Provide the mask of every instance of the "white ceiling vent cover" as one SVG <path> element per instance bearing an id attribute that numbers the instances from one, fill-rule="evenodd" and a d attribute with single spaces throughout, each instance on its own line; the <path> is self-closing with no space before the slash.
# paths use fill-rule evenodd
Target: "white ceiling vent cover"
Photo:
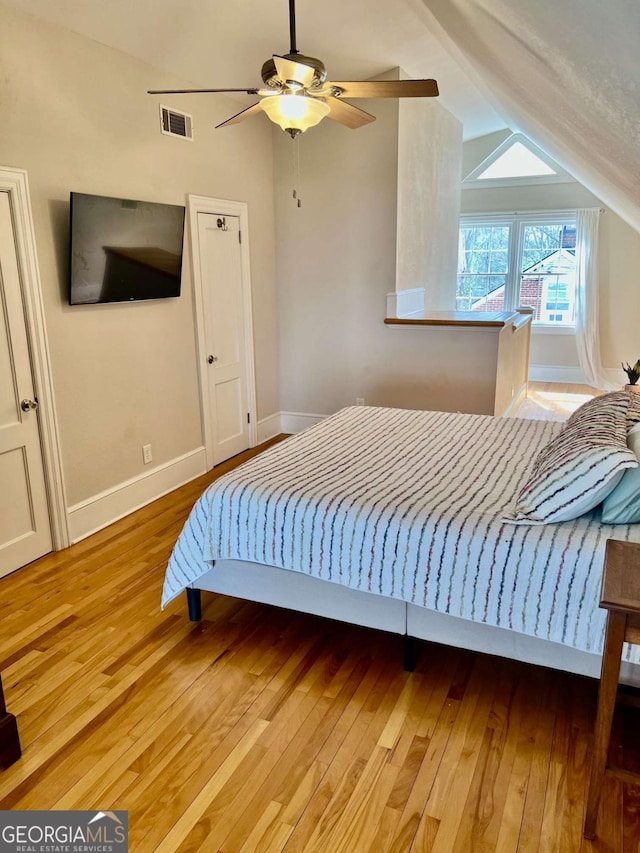
<path id="1" fill-rule="evenodd" d="M 192 117 L 191 115 L 175 111 L 164 106 L 160 105 L 161 128 L 162 134 L 175 136 L 193 141 L 192 122 Z"/>

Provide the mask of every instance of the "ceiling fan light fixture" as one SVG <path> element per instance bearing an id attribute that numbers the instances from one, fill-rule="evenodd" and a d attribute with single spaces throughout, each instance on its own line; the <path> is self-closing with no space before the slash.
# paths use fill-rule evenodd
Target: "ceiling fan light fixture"
<path id="1" fill-rule="evenodd" d="M 262 99 L 260 106 L 271 120 L 293 136 L 316 125 L 329 114 L 330 108 L 325 101 L 302 94 L 286 94 L 269 96 Z"/>

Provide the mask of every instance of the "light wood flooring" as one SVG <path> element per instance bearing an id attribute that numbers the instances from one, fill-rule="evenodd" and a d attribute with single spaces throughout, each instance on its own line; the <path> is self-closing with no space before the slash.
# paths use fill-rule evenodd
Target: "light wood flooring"
<path id="1" fill-rule="evenodd" d="M 520 405 L 514 416 L 541 420 L 564 421 L 583 403 L 589 399 L 601 393 L 592 387 L 585 385 L 553 383 L 529 382 L 527 398 Z"/>
<path id="2" fill-rule="evenodd" d="M 637 851 L 640 838 L 640 789 L 606 778 L 596 842 L 581 840 L 596 690 L 592 680 L 434 644 L 421 643 L 418 667 L 412 675 L 403 671 L 400 637 L 205 593 L 203 622 L 189 623 L 183 599 L 159 611 L 160 591 L 167 557 L 189 509 L 216 470 L 65 551 L 47 556 L 0 581 L 0 663 L 9 711 L 17 715 L 24 753 L 19 763 L 0 773 L 0 809 L 128 809 L 131 851 L 172 853 L 273 851 L 338 853 L 459 851 L 465 853 L 562 851 Z"/>

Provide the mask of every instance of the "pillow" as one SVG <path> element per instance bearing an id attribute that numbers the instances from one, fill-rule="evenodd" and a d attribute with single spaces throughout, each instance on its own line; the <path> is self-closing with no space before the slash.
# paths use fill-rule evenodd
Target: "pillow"
<path id="1" fill-rule="evenodd" d="M 630 400 L 627 417 L 628 432 L 640 422 L 640 393 L 628 391 Z"/>
<path id="2" fill-rule="evenodd" d="M 607 405 L 611 402 L 620 399 L 620 395 L 625 395 L 628 399 L 627 422 L 627 431 L 637 423 L 640 423 L 640 393 L 623 390 L 619 391 L 611 392 L 594 397 L 583 404 L 569 417 L 567 424 L 571 424 L 586 417 L 591 417 L 593 411 Z"/>
<path id="3" fill-rule="evenodd" d="M 621 480 L 604 500 L 602 512 L 602 522 L 610 524 L 628 524 L 640 522 L 640 467 L 626 470 Z M 630 449 L 635 453 L 636 457 L 640 460 L 640 423 L 632 428 L 628 435 L 627 442 Z"/>
<path id="4" fill-rule="evenodd" d="M 566 423 L 568 425 L 584 417 L 589 417 L 593 411 L 618 400 L 623 400 L 629 405 L 631 401 L 630 391 L 621 390 L 610 392 L 593 397 L 588 400 L 580 406 L 571 414 Z"/>
<path id="5" fill-rule="evenodd" d="M 631 396 L 624 392 L 615 392 L 595 399 L 601 402 L 590 401 L 574 413 L 561 432 L 544 447 L 535 459 L 530 475 L 520 490 L 513 507 L 504 518 L 508 521 L 527 524 L 550 523 L 571 520 L 589 511 L 602 502 L 621 480 L 626 468 L 638 467 L 638 458 L 627 446 L 627 413 Z"/>

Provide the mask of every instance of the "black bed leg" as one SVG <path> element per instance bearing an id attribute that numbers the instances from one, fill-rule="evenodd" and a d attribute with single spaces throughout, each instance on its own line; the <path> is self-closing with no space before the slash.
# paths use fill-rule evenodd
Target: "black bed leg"
<path id="1" fill-rule="evenodd" d="M 201 589 L 189 588 L 186 588 L 188 608 L 188 612 L 190 621 L 200 621 L 202 617 L 201 596 Z"/>
<path id="2" fill-rule="evenodd" d="M 413 672 L 416 664 L 416 656 L 415 639 L 408 635 L 403 635 L 403 660 L 404 670 L 408 672 Z"/>

